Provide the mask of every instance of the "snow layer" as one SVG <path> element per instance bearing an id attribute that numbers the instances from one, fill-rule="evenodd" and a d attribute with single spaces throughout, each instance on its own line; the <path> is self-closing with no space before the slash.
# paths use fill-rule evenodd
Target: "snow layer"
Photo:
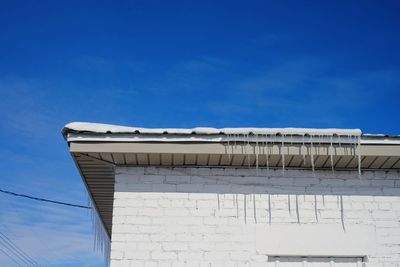
<path id="1" fill-rule="evenodd" d="M 62 131 L 65 137 L 69 133 L 78 133 L 117 134 L 176 134 L 189 135 L 193 134 L 202 135 L 216 135 L 220 134 L 227 135 L 247 135 L 251 134 L 260 135 L 296 135 L 327 136 L 337 135 L 340 136 L 361 136 L 361 129 L 325 129 L 303 128 L 222 128 L 198 127 L 189 129 L 181 128 L 152 128 L 130 127 L 116 125 L 96 123 L 78 122 L 73 122 L 64 126 Z"/>

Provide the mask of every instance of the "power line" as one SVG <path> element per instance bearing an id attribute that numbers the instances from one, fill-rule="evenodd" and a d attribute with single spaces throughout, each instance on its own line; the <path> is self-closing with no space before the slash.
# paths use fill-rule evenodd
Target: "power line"
<path id="1" fill-rule="evenodd" d="M 63 205 L 71 207 L 81 208 L 88 209 L 92 209 L 92 207 L 74 204 L 63 202 L 53 200 L 42 198 L 31 196 L 23 194 L 17 193 L 11 191 L 0 189 L 0 192 L 3 193 L 14 196 L 27 198 L 33 200 L 39 201 L 52 203 L 55 204 Z"/>
<path id="2" fill-rule="evenodd" d="M 4 253 L 2 254 L 4 254 L 9 258 L 15 263 L 19 266 L 23 266 L 21 264 L 12 257 L 6 252 L 2 249 L 0 247 L 0 251 Z"/>
<path id="3" fill-rule="evenodd" d="M 16 260 L 26 266 L 30 266 L 30 262 L 23 258 L 23 256 L 17 252 L 14 248 L 10 247 L 10 245 L 6 243 L 2 237 L 0 235 L 0 245 L 2 245 L 9 253 L 13 254 L 13 256 L 9 254 L 8 255 L 9 257 L 13 257 L 14 260 Z"/>
<path id="4" fill-rule="evenodd" d="M 3 233 L 0 230 L 0 239 L 1 239 L 6 242 L 9 249 L 11 249 L 10 248 L 18 253 L 25 261 L 29 263 L 30 266 L 40 266 L 33 258 L 28 255 Z"/>

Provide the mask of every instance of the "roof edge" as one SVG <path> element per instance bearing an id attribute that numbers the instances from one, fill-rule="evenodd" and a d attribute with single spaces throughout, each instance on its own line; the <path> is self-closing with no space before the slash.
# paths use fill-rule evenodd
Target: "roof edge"
<path id="1" fill-rule="evenodd" d="M 241 128 L 215 128 L 207 127 L 185 128 L 152 128 L 130 127 L 108 124 L 97 123 L 77 122 L 73 122 L 63 126 L 62 133 L 66 140 L 69 133 L 80 134 L 86 133 L 95 134 L 145 134 L 160 135 L 164 134 L 179 135 L 287 135 L 294 136 L 292 135 L 305 136 L 309 135 L 312 136 L 361 136 L 362 133 L 360 129 L 347 129 L 329 128 L 325 129 L 311 128 L 254 128 L 247 127 Z"/>

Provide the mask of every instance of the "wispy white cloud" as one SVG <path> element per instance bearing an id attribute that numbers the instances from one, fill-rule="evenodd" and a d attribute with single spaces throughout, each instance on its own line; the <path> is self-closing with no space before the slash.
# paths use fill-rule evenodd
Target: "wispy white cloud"
<path id="1" fill-rule="evenodd" d="M 143 75 L 126 78 L 126 83 L 86 90 L 70 95 L 68 91 L 58 94 L 51 93 L 54 88 L 65 89 L 66 85 L 58 87 L 45 81 L 25 79 L 0 80 L 0 97 L 8 101 L 0 101 L 0 128 L 19 149 L 4 148 L 0 155 L 11 179 L 2 179 L 2 184 L 13 186 L 25 193 L 39 193 L 62 200 L 81 203 L 85 196 L 85 190 L 73 165 L 59 131 L 62 125 L 72 118 L 84 118 L 101 122 L 142 122 L 169 126 L 173 123 L 178 126 L 189 127 L 200 123 L 215 126 L 263 126 L 340 127 L 350 114 L 368 108 L 370 104 L 382 99 L 382 95 L 393 93 L 400 85 L 400 71 L 396 69 L 366 71 L 340 75 L 330 70 L 335 66 L 325 60 L 309 57 L 285 62 L 260 64 L 257 68 L 248 69 L 238 66 L 242 63 L 211 56 L 201 56 L 168 64 L 154 66 L 132 62 L 123 63 L 134 73 Z M 102 265 L 101 256 L 92 252 L 91 222 L 87 213 L 79 210 L 59 208 L 45 205 L 31 205 L 24 202 L 6 200 L 2 198 L 0 204 L 0 220 L 18 244 L 48 265 L 58 266 L 89 265 Z M 122 67 L 114 61 L 96 58 L 83 58 L 81 62 L 72 62 L 82 71 L 94 72 L 113 71 Z M 282 37 L 266 36 L 266 45 L 278 41 Z M 8 265 L 4 257 L 0 255 L 0 265 Z M 9 168 L 15 162 L 14 170 Z M 32 145 L 37 140 L 38 146 Z M 168 111 L 171 117 L 165 116 Z"/>
<path id="2" fill-rule="evenodd" d="M 1 217 L 0 230 L 8 235 L 10 239 L 35 260 L 43 266 L 104 266 L 101 254 L 93 251 L 93 235 L 91 232 L 91 224 L 89 211 L 59 206 L 36 203 L 26 202 L 1 196 L 2 212 Z M 4 255 L 0 255 L 0 265 L 7 266 L 12 262 Z"/>

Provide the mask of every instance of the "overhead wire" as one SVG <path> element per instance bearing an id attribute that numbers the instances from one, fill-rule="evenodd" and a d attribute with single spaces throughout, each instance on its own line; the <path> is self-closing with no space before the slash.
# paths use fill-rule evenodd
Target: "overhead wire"
<path id="1" fill-rule="evenodd" d="M 5 255 L 11 260 L 19 266 L 24 266 L 22 265 L 12 257 L 6 252 L 1 248 L 0 247 L 0 251 L 3 252 L 4 256 Z"/>
<path id="2" fill-rule="evenodd" d="M 6 249 L 11 255 L 12 253 L 14 257 L 14 261 L 15 260 L 19 259 L 18 260 L 19 263 L 22 263 L 22 266 L 31 266 L 31 264 L 28 260 L 24 259 L 24 257 L 17 251 L 14 248 L 10 247 L 10 245 L 5 242 L 4 238 L 0 236 L 0 245 L 2 245 L 4 249 Z"/>
<path id="3" fill-rule="evenodd" d="M 53 200 L 45 198 L 37 197 L 19 193 L 14 192 L 2 189 L 0 189 L 0 192 L 6 194 L 18 197 L 21 197 L 33 200 L 51 203 L 56 204 L 63 205 L 71 207 L 81 208 L 86 209 L 92 209 L 92 207 L 81 205 L 64 202 Z"/>
<path id="4" fill-rule="evenodd" d="M 9 238 L 4 233 L 0 231 L 0 239 L 1 239 L 8 243 L 10 247 L 12 247 L 20 255 L 27 261 L 28 261 L 31 266 L 40 266 L 37 262 L 20 248 Z"/>
<path id="5" fill-rule="evenodd" d="M 0 251 L 9 258 L 15 263 L 19 266 L 40 266 L 34 259 L 27 254 L 12 241 L 7 235 L 0 231 Z M 76 208 L 87 209 L 91 210 L 93 207 L 59 201 L 45 198 L 28 195 L 2 189 L 0 189 L 0 193 L 1 193 L 17 197 L 20 197 L 32 200 L 44 202 L 72 207 Z"/>

